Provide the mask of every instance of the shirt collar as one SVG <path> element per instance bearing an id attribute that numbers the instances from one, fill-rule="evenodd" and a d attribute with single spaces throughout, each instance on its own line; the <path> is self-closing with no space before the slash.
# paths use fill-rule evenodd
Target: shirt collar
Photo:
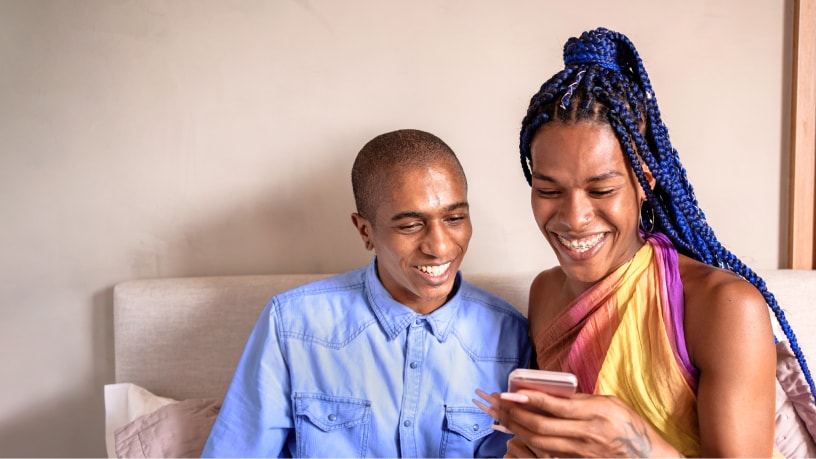
<path id="1" fill-rule="evenodd" d="M 418 320 L 425 320 L 428 324 L 432 333 L 440 342 L 444 342 L 449 334 L 454 320 L 460 307 L 462 295 L 460 289 L 462 278 L 461 272 L 457 272 L 453 287 L 454 295 L 442 306 L 430 314 L 425 315 L 419 314 L 408 307 L 396 301 L 386 289 L 378 278 L 375 257 L 366 269 L 365 280 L 367 298 L 378 321 L 390 339 L 393 339 L 414 322 Z"/>

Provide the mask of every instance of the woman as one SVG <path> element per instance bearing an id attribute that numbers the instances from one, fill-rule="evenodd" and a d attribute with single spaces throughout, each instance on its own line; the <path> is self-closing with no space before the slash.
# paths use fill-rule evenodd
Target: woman
<path id="1" fill-rule="evenodd" d="M 565 68 L 546 82 L 532 99 L 520 133 L 521 168 L 532 188 L 531 201 L 535 220 L 556 254 L 560 265 L 539 274 L 531 285 L 529 314 L 538 368 L 576 373 L 580 391 L 571 400 L 533 391 L 489 395 L 479 392 L 491 406 L 482 406 L 516 437 L 508 445 L 508 456 L 652 457 L 691 456 L 769 457 L 774 453 L 775 378 L 776 352 L 767 307 L 771 307 L 789 339 L 813 395 L 816 391 L 802 354 L 780 308 L 762 280 L 718 242 L 698 205 L 684 169 L 668 138 L 646 70 L 633 44 L 622 34 L 600 28 L 568 40 L 564 48 Z"/>

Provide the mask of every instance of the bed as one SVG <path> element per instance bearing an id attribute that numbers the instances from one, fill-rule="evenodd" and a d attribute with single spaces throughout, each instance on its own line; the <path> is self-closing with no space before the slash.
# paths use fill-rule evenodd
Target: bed
<path id="1" fill-rule="evenodd" d="M 130 445 L 119 445 L 120 455 L 130 457 L 175 457 L 196 456 L 202 446 L 228 385 L 249 333 L 266 303 L 275 294 L 323 277 L 327 274 L 281 274 L 275 275 L 174 278 L 134 280 L 121 283 L 114 288 L 114 304 L 115 382 L 105 386 L 106 443 L 109 457 L 117 457 L 116 432 L 139 429 Z M 767 270 L 759 272 L 782 305 L 799 338 L 799 343 L 808 358 L 816 359 L 816 308 L 810 307 L 816 295 L 816 271 Z M 494 273 L 477 273 L 464 276 L 467 280 L 504 298 L 526 315 L 528 289 L 535 273 L 498 274 Z M 153 437 L 163 437 L 159 445 L 152 445 Z"/>

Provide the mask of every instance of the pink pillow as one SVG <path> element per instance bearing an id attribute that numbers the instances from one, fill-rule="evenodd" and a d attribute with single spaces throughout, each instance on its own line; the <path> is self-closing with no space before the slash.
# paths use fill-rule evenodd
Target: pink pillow
<path id="1" fill-rule="evenodd" d="M 809 386 L 787 341 L 782 341 L 777 346 L 777 402 L 775 442 L 777 448 L 786 458 L 803 457 L 816 457 L 816 444 L 813 439 L 816 435 L 816 406 L 812 397 Z"/>

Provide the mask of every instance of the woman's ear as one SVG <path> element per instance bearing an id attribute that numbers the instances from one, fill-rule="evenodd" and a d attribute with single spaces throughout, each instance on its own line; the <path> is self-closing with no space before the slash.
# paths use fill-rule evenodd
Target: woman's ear
<path id="1" fill-rule="evenodd" d="M 642 169 L 644 176 L 651 190 L 654 190 L 656 180 L 648 167 L 645 163 L 641 162 L 640 165 Z M 636 188 L 638 197 L 641 202 L 646 200 L 646 193 L 642 186 L 638 180 L 636 180 L 637 186 Z"/>
<path id="2" fill-rule="evenodd" d="M 643 162 L 641 162 L 641 166 L 643 170 L 644 174 L 644 176 L 649 184 L 650 187 L 653 191 L 656 183 L 656 180 L 651 172 L 651 171 L 647 165 Z"/>

